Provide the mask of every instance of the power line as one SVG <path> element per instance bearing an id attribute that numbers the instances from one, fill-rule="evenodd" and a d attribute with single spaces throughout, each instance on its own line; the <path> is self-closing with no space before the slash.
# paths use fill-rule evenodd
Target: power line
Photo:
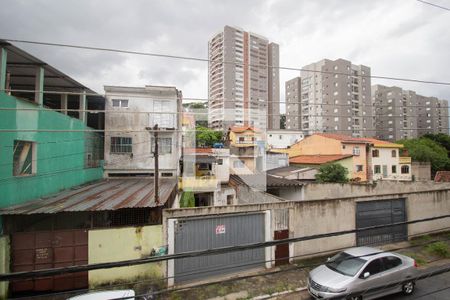
<path id="1" fill-rule="evenodd" d="M 292 67 L 274 66 L 267 64 L 246 64 L 237 62 L 223 61 L 218 62 L 212 59 L 186 56 L 172 55 L 159 53 L 145 52 L 111 48 L 87 46 L 68 44 L 43 42 L 26 40 L 3 38 L 0 39 L 10 42 L 31 44 L 48 46 L 78 49 L 99 51 L 119 53 L 153 57 L 165 58 L 182 60 L 203 62 L 221 64 L 227 64 L 268 69 L 274 69 L 294 71 L 302 71 L 307 72 L 337 75 L 354 76 L 350 73 L 336 72 L 330 71 L 314 70 Z M 450 82 L 444 82 L 423 80 L 377 75 L 368 75 L 358 74 L 357 77 L 382 79 L 386 80 L 403 81 L 421 83 L 427 84 L 446 85 L 450 86 Z"/>
<path id="2" fill-rule="evenodd" d="M 429 2 L 421 0 L 415 0 L 422 3 L 428 5 L 439 8 L 445 10 L 450 11 L 450 8 L 445 7 Z"/>
<path id="3" fill-rule="evenodd" d="M 6 274 L 0 274 L 0 281 L 7 281 L 17 279 L 25 279 L 38 277 L 58 275 L 66 273 L 70 273 L 94 270 L 143 264 L 163 261 L 175 259 L 193 257 L 214 254 L 220 254 L 230 252 L 254 249 L 264 247 L 269 247 L 289 243 L 298 242 L 343 235 L 366 231 L 376 229 L 392 227 L 400 225 L 407 225 L 449 218 L 450 215 L 443 215 L 439 216 L 408 221 L 391 223 L 392 224 L 379 225 L 349 230 L 306 236 L 290 238 L 279 240 L 267 241 L 249 244 L 245 244 L 197 251 L 193 251 L 154 257 L 128 260 L 118 262 L 100 263 L 86 265 L 82 265 L 30 271 L 25 271 Z"/>

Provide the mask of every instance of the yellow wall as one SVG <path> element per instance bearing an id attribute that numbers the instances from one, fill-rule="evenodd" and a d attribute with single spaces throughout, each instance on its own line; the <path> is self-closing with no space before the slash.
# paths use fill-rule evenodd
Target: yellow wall
<path id="1" fill-rule="evenodd" d="M 10 248 L 9 237 L 7 236 L 1 236 L 0 239 L 0 273 L 9 273 L 10 253 Z M 7 299 L 8 293 L 8 282 L 0 282 L 0 299 Z"/>
<path id="2" fill-rule="evenodd" d="M 155 226 L 132 227 L 109 229 L 89 230 L 89 264 L 118 261 L 148 257 L 153 247 L 158 247 L 162 246 L 163 240 L 162 225 L 153 225 Z M 164 267 L 162 262 L 158 263 L 146 264 L 126 267 L 89 271 L 89 284 L 90 288 L 102 285 L 126 281 L 130 282 L 145 278 L 163 277 L 164 273 Z"/>
<path id="3" fill-rule="evenodd" d="M 270 150 L 276 152 L 288 153 L 289 157 L 294 157 L 300 155 L 320 155 L 347 154 L 353 154 L 353 148 L 357 145 L 360 149 L 360 156 L 353 156 L 353 161 L 351 167 L 346 160 L 346 166 L 349 172 L 349 178 L 354 178 L 359 177 L 363 181 L 367 181 L 367 166 L 366 147 L 364 143 L 358 144 L 342 144 L 341 141 L 317 135 L 312 135 L 298 142 L 289 149 L 282 149 L 285 151 L 278 151 Z M 363 165 L 363 172 L 356 172 L 356 165 Z M 345 150 L 342 146 L 345 145 Z"/>

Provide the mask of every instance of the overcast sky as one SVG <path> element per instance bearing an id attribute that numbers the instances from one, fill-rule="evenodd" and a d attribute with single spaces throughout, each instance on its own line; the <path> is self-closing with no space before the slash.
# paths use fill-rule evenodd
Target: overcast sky
<path id="1" fill-rule="evenodd" d="M 207 40 L 226 25 L 238 26 L 264 36 L 280 45 L 280 66 L 300 67 L 325 58 L 333 59 L 342 58 L 371 67 L 372 75 L 381 75 L 450 82 L 450 12 L 412 0 L 299 0 L 277 1 L 273 0 L 207 1 L 154 1 L 78 0 L 74 1 L 44 0 L 0 0 L 0 38 L 23 39 L 49 42 L 113 48 L 207 58 Z M 193 62 L 73 49 L 15 44 L 98 92 L 103 93 L 103 85 L 172 85 L 182 90 L 185 97 L 196 98 L 207 98 L 207 62 Z M 377 83 L 412 89 L 423 95 L 450 99 L 450 86 L 443 86 L 402 82 L 372 80 L 372 84 Z M 280 71 L 281 101 L 284 101 L 284 81 L 299 75 L 295 72 Z M 429 0 L 440 5 L 450 7 L 450 0 Z"/>

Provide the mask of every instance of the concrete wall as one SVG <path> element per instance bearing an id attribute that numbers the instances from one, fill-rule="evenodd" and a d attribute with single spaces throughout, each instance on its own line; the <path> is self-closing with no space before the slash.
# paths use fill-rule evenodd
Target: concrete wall
<path id="1" fill-rule="evenodd" d="M 439 189 L 450 189 L 450 183 L 419 182 L 382 181 L 370 184 L 337 184 L 332 183 L 328 184 L 310 183 L 304 185 L 304 200 L 310 200 L 317 199 L 347 197 L 350 195 L 354 197 L 373 195 L 382 195 L 420 191 L 425 191 Z"/>
<path id="2" fill-rule="evenodd" d="M 162 225 L 157 225 L 153 226 L 131 227 L 111 229 L 89 230 L 89 251 L 88 249 L 89 264 L 118 261 L 148 257 L 151 252 L 153 247 L 159 247 L 163 245 Z M 165 264 L 159 263 L 146 264 L 127 267 L 89 271 L 89 284 L 90 288 L 120 282 L 129 282 L 138 280 L 144 278 L 151 278 L 162 277 L 165 271 Z"/>
<path id="3" fill-rule="evenodd" d="M 411 166 L 411 170 L 412 176 L 413 176 L 415 181 L 429 181 L 432 179 L 431 176 L 431 164 L 428 162 L 412 162 Z"/>
<path id="4" fill-rule="evenodd" d="M 352 230 L 356 228 L 356 207 L 358 202 L 384 200 L 396 198 L 406 198 L 407 221 L 450 214 L 450 184 L 435 184 L 417 183 L 406 188 L 407 183 L 401 182 L 384 182 L 375 186 L 361 185 L 330 185 L 330 190 L 322 185 L 321 189 L 337 196 L 329 199 L 298 201 L 284 201 L 274 196 L 247 188 L 238 188 L 237 195 L 247 201 L 259 201 L 259 203 L 230 206 L 223 206 L 188 209 L 170 209 L 164 211 L 163 216 L 164 235 L 166 236 L 167 219 L 172 218 L 207 215 L 237 213 L 260 211 L 270 211 L 273 216 L 277 210 L 289 210 L 289 227 L 290 237 L 300 237 L 346 230 Z M 320 252 L 332 252 L 341 248 L 356 246 L 356 234 L 348 234 L 339 236 L 294 243 L 290 245 L 290 256 L 313 256 Z M 439 220 L 408 225 L 408 236 L 424 234 L 430 231 L 448 230 L 449 218 Z M 388 191 L 389 186 L 393 191 L 395 186 L 398 192 L 382 193 Z M 272 220 L 271 229 L 276 230 L 277 224 Z M 342 192 L 337 192 L 339 186 Z M 319 188 L 319 184 L 314 187 Z"/>
<path id="5" fill-rule="evenodd" d="M 10 244 L 9 237 L 7 236 L 1 236 L 0 239 L 0 273 L 9 273 L 10 271 L 9 267 L 10 257 Z M 0 299 L 7 299 L 8 293 L 8 282 L 0 282 Z"/>

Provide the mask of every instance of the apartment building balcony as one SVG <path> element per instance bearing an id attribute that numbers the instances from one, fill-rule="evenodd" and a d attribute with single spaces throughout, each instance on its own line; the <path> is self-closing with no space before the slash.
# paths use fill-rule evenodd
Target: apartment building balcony
<path id="1" fill-rule="evenodd" d="M 411 157 L 399 157 L 399 163 L 402 164 L 411 164 Z"/>

